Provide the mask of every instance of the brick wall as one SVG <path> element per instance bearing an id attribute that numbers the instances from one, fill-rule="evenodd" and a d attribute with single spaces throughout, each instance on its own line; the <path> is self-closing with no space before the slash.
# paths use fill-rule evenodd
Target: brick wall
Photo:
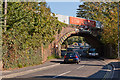
<path id="1" fill-rule="evenodd" d="M 41 47 L 41 51 L 42 49 L 41 53 L 42 51 L 42 62 L 45 62 L 47 59 L 47 57 L 56 52 L 55 51 L 57 52 L 57 49 L 55 50 L 55 46 L 58 45 L 58 42 L 63 35 L 65 35 L 65 34 L 75 30 L 75 28 L 73 28 L 70 26 L 66 27 L 62 27 L 62 29 L 59 35 L 56 31 L 56 33 L 55 37 L 54 35 L 55 39 L 52 43 L 47 46 L 49 47 L 44 49 L 42 44 Z"/>

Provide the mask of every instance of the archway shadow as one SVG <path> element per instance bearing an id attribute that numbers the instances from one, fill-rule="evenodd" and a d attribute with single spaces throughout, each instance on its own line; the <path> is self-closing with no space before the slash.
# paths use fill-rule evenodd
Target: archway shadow
<path id="1" fill-rule="evenodd" d="M 100 69 L 102 70 L 97 71 L 99 72 L 94 73 L 91 75 L 87 77 L 77 76 L 79 77 L 73 76 L 61 76 L 54 78 L 53 77 L 57 76 L 55 75 L 50 75 L 36 76 L 29 78 L 5 78 L 1 80 L 103 80 L 105 76 L 108 71 L 106 70 L 107 68 L 108 63 L 107 65 L 101 65 L 87 64 L 77 64 L 80 65 L 93 66 L 104 66 Z M 115 66 L 114 67 L 119 69 L 114 71 L 120 73 L 120 69 L 119 71 L 120 66 L 120 62 L 112 62 L 108 64 L 114 64 Z M 116 78 L 110 79 L 112 78 L 106 78 L 106 80 L 120 80 L 120 78 Z M 56 61 L 55 62 L 59 63 L 63 62 L 61 61 Z M 116 75 L 118 76 L 119 75 L 120 77 L 120 74 Z M 53 61 L 51 61 L 53 62 L 55 61 Z M 115 74 L 114 76 L 116 76 Z"/>
<path id="2" fill-rule="evenodd" d="M 47 78 L 49 80 L 101 80 L 106 79 L 104 80 L 120 80 L 120 78 L 113 78 L 111 79 L 111 75 L 110 77 L 109 75 L 110 78 L 107 78 L 105 79 L 107 72 L 108 73 L 110 72 L 106 69 L 108 69 L 108 66 L 106 66 L 109 64 L 113 64 L 116 65 L 113 67 L 118 68 L 119 68 L 119 70 L 115 70 L 116 71 L 118 72 L 119 71 L 120 74 L 120 72 L 120 62 L 111 62 L 113 63 L 108 63 L 108 64 L 106 65 L 102 65 L 98 64 L 99 65 L 89 64 L 77 64 L 79 65 L 92 66 L 102 66 L 101 70 L 100 70 L 97 72 L 87 77 L 84 77 L 80 76 L 82 77 L 78 76 L 80 77 L 72 76 L 60 76 L 56 78 L 52 78 L 56 76 L 57 75 L 48 75 L 50 76 L 46 75 L 42 76 L 36 76 L 32 78 L 39 78 L 39 79 L 43 78 L 43 80 Z M 120 75 L 119 73 L 118 75 L 120 76 Z M 107 77 L 108 77 L 108 76 L 107 76 Z"/>

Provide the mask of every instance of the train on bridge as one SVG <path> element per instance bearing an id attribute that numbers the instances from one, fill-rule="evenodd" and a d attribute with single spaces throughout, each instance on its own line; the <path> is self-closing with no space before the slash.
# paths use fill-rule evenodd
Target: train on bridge
<path id="1" fill-rule="evenodd" d="M 87 28 L 85 29 L 90 28 L 95 28 L 99 29 L 102 28 L 101 22 L 99 21 L 98 21 L 87 19 L 76 17 L 68 16 L 57 14 L 55 14 L 55 17 L 57 17 L 59 21 L 60 21 L 67 24 L 78 26 L 78 28 Z"/>

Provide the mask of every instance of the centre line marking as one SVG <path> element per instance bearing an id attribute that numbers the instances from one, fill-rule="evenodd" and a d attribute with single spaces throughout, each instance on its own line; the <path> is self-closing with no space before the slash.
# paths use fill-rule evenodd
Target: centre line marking
<path id="1" fill-rule="evenodd" d="M 84 65 L 77 68 L 78 69 L 79 69 L 83 67 L 84 67 Z"/>
<path id="2" fill-rule="evenodd" d="M 66 74 L 71 72 L 72 71 L 68 71 L 66 72 L 61 74 L 53 77 L 53 78 L 57 78 L 58 77 Z"/>

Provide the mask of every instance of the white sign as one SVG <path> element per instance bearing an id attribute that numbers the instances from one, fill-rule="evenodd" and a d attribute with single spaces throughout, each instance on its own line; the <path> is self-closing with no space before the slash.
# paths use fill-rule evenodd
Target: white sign
<path id="1" fill-rule="evenodd" d="M 58 45 L 55 46 L 58 47 Z"/>

